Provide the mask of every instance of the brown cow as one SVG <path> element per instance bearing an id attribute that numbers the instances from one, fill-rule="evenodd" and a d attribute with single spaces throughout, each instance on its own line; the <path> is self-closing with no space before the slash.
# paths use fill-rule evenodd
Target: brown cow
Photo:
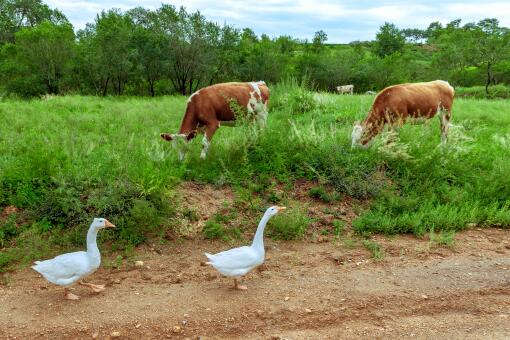
<path id="1" fill-rule="evenodd" d="M 179 158 L 182 160 L 184 156 L 183 146 L 197 135 L 199 131 L 204 132 L 204 136 L 202 141 L 203 147 L 200 158 L 205 159 L 212 137 L 221 124 L 228 125 L 232 125 L 236 118 L 231 106 L 232 102 L 236 102 L 239 106 L 246 109 L 248 114 L 253 116 L 259 124 L 265 125 L 268 113 L 267 108 L 269 97 L 269 90 L 264 81 L 246 83 L 236 82 L 216 84 L 208 87 L 203 88 L 194 93 L 189 97 L 185 114 L 177 134 L 162 133 L 161 136 L 164 140 L 173 141 L 173 146 L 179 149 Z"/>
<path id="2" fill-rule="evenodd" d="M 430 119 L 439 113 L 442 142 L 446 142 L 454 97 L 454 89 L 448 82 L 440 80 L 429 82 L 401 84 L 388 87 L 383 90 L 377 95 L 371 108 L 365 120 L 360 124 L 356 123 L 352 132 L 352 148 L 358 144 L 365 145 L 384 129 L 385 124 L 392 126 L 396 124 L 403 124 L 408 118 L 417 118 Z"/>

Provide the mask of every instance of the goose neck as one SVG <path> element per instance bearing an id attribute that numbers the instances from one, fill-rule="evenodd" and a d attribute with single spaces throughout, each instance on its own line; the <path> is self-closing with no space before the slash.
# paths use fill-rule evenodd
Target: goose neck
<path id="1" fill-rule="evenodd" d="M 99 250 L 97 246 L 97 237 L 98 229 L 91 225 L 88 231 L 87 236 L 87 253 L 92 256 L 99 256 Z"/>
<path id="2" fill-rule="evenodd" d="M 252 247 L 259 250 L 262 249 L 262 251 L 264 250 L 263 241 L 263 236 L 266 225 L 269 220 L 271 216 L 267 213 L 266 213 L 260 221 L 252 244 Z"/>

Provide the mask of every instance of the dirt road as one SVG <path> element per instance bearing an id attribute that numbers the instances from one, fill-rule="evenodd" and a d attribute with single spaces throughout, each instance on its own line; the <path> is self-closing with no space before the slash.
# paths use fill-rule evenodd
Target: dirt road
<path id="1" fill-rule="evenodd" d="M 193 241 L 153 248 L 138 249 L 138 259 L 144 262 L 143 267 L 137 267 L 132 263 L 122 268 L 104 266 L 90 278 L 90 282 L 107 284 L 107 291 L 97 294 L 77 285 L 74 292 L 82 297 L 79 301 L 63 301 L 61 289 L 46 282 L 34 271 L 27 269 L 4 277 L 0 290 L 0 338 L 17 339 L 39 338 L 46 339 L 68 338 L 105 339 L 116 337 L 123 339 L 178 338 L 224 339 L 228 338 L 263 339 L 413 338 L 510 339 L 510 235 L 507 230 L 477 229 L 458 234 L 454 248 L 434 246 L 426 239 L 404 236 L 392 238 L 376 237 L 386 254 L 383 260 L 374 260 L 362 245 L 330 239 L 320 243 L 268 241 L 267 246 L 267 260 L 264 266 L 250 274 L 243 282 L 250 288 L 246 292 L 230 290 L 231 280 L 218 276 L 213 269 L 203 264 L 202 250 L 217 251 L 227 247 L 224 243 Z"/>

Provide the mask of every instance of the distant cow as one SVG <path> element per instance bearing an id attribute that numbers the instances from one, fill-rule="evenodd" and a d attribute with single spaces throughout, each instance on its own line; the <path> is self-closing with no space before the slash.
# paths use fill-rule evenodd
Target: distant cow
<path id="1" fill-rule="evenodd" d="M 202 142 L 203 146 L 201 154 L 202 160 L 206 157 L 210 142 L 214 134 L 221 124 L 228 125 L 232 125 L 236 118 L 231 106 L 234 104 L 246 109 L 248 114 L 254 117 L 260 124 L 265 125 L 268 113 L 267 108 L 269 97 L 269 90 L 264 81 L 256 82 L 241 83 L 235 82 L 218 84 L 203 88 L 194 93 L 189 97 L 185 114 L 177 134 L 162 133 L 161 136 L 164 140 L 172 141 L 174 147 L 178 148 L 180 160 L 184 159 L 184 145 L 196 136 L 199 131 L 205 133 Z"/>
<path id="2" fill-rule="evenodd" d="M 336 91 L 341 94 L 348 93 L 352 95 L 353 95 L 353 93 L 354 85 L 345 85 L 341 86 L 337 86 L 336 88 Z"/>
<path id="3" fill-rule="evenodd" d="M 454 88 L 445 81 L 438 80 L 429 82 L 404 84 L 391 86 L 384 89 L 377 95 L 371 108 L 365 120 L 360 124 L 356 123 L 352 132 L 352 148 L 358 144 L 365 145 L 374 137 L 381 132 L 386 124 L 392 126 L 396 124 L 402 124 L 409 118 L 419 118 L 430 119 L 439 113 L 441 129 L 441 138 L 443 143 L 446 141 L 448 132 L 449 124 L 454 97 Z"/>

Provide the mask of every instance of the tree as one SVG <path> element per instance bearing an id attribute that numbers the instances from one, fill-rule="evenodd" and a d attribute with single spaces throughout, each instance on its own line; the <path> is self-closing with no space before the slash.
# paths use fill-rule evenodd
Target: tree
<path id="1" fill-rule="evenodd" d="M 70 24 L 57 25 L 47 21 L 32 28 L 23 28 L 15 34 L 16 45 L 6 45 L 4 50 L 8 59 L 2 68 L 9 76 L 7 80 L 9 89 L 25 96 L 30 96 L 42 93 L 60 94 L 63 79 L 67 76 L 74 47 L 74 33 Z"/>
<path id="2" fill-rule="evenodd" d="M 8 42 L 14 42 L 14 34 L 23 28 L 33 27 L 45 21 L 49 21 L 54 24 L 60 24 L 69 23 L 66 17 L 58 10 L 51 9 L 40 0 L 0 0 L 0 44 Z"/>
<path id="3" fill-rule="evenodd" d="M 510 35 L 508 29 L 500 27 L 498 19 L 485 19 L 480 21 L 473 30 L 473 36 L 474 40 L 468 47 L 470 52 L 469 54 L 470 58 L 474 64 L 484 67 L 487 75 L 485 87 L 487 95 L 489 92 L 489 86 L 496 83 L 494 76 L 493 68 L 496 64 L 505 60 L 510 57 Z"/>
<path id="4" fill-rule="evenodd" d="M 178 13 L 174 7 L 168 5 L 159 13 L 163 16 L 171 20 L 161 20 L 161 24 L 169 38 L 166 52 L 168 56 L 168 76 L 174 87 L 180 93 L 185 95 L 196 91 L 201 84 L 207 84 L 210 80 L 209 75 L 216 67 L 218 70 L 218 50 L 222 43 L 222 30 L 217 24 L 207 21 L 200 12 L 188 13 L 181 7 Z"/>
<path id="5" fill-rule="evenodd" d="M 128 80 L 132 65 L 129 58 L 131 53 L 130 42 L 132 35 L 133 24 L 128 16 L 115 9 L 102 13 L 96 17 L 95 28 L 95 44 L 99 57 L 99 62 L 101 66 L 106 72 L 107 76 L 103 90 L 103 95 L 107 95 L 108 86 L 110 82 L 116 94 L 121 95 Z"/>
<path id="6" fill-rule="evenodd" d="M 315 32 L 314 37 L 312 43 L 312 47 L 315 52 L 318 53 L 321 51 L 324 45 L 328 38 L 326 33 L 322 30 Z"/>
<path id="7" fill-rule="evenodd" d="M 413 43 L 417 43 L 421 42 L 425 40 L 427 35 L 426 31 L 419 29 L 403 29 L 401 32 L 402 34 L 408 42 Z"/>
<path id="8" fill-rule="evenodd" d="M 132 52 L 131 55 L 132 62 L 135 67 L 135 73 L 141 75 L 141 78 L 147 82 L 149 94 L 153 97 L 155 96 L 155 86 L 156 82 L 163 77 L 165 70 L 165 49 L 168 43 L 167 37 L 158 25 L 156 13 L 142 8 L 137 8 L 127 12 L 134 24 L 130 48 Z"/>
<path id="9" fill-rule="evenodd" d="M 399 52 L 402 52 L 405 46 L 405 38 L 400 30 L 393 24 L 387 22 L 381 27 L 376 35 L 376 42 L 375 40 L 374 50 L 375 54 L 382 58 L 383 57 Z"/>

